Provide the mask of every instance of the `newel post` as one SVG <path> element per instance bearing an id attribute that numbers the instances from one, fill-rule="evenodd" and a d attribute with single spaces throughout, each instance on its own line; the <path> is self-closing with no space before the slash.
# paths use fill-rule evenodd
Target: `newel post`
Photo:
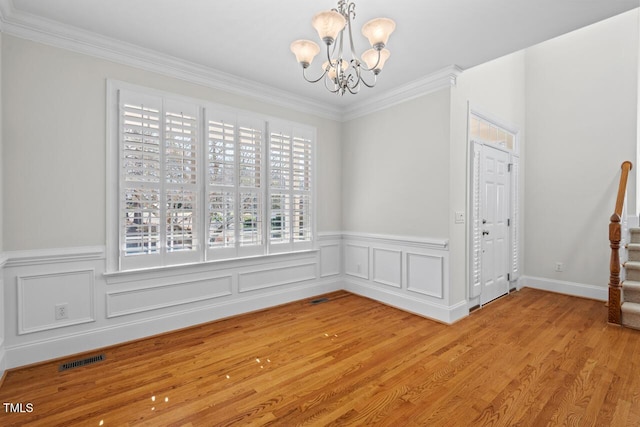
<path id="1" fill-rule="evenodd" d="M 609 236 L 611 250 L 610 269 L 609 291 L 608 302 L 608 322 L 614 324 L 621 324 L 621 296 L 620 273 L 621 269 L 619 252 L 621 239 L 621 218 L 616 212 L 610 217 Z"/>

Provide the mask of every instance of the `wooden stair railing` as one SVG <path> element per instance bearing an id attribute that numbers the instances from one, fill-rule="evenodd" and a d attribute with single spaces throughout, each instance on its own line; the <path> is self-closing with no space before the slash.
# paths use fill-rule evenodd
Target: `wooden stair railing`
<path id="1" fill-rule="evenodd" d="M 626 161 L 621 164 L 621 174 L 614 214 L 610 217 L 609 236 L 611 250 L 610 267 L 610 274 L 608 298 L 608 322 L 614 324 L 621 324 L 621 291 L 620 274 L 621 268 L 619 251 L 621 239 L 621 219 L 624 203 L 629 172 L 632 168 L 632 162 Z"/>

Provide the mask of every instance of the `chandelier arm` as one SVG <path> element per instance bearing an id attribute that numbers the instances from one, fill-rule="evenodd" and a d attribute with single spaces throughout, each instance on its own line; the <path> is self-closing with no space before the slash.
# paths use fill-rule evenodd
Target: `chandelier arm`
<path id="1" fill-rule="evenodd" d="M 355 51 L 352 33 L 351 20 L 351 16 L 350 18 L 351 13 L 350 12 L 347 16 L 347 23 L 349 40 L 351 53 L 352 58 L 356 58 L 357 57 Z M 352 2 L 351 5 L 355 6 Z M 355 12 L 353 12 L 353 13 L 355 17 Z"/>
<path id="2" fill-rule="evenodd" d="M 359 78 L 358 78 L 355 83 L 356 84 L 350 85 L 348 83 L 345 85 L 348 91 L 352 94 L 357 94 L 360 90 L 360 83 L 361 79 Z"/>
<path id="3" fill-rule="evenodd" d="M 324 70 L 324 71 L 320 77 L 314 80 L 315 79 L 308 79 L 305 72 L 306 68 L 303 67 L 303 77 L 307 82 L 312 83 L 316 83 L 318 82 L 327 74 L 327 70 Z"/>
<path id="4" fill-rule="evenodd" d="M 338 92 L 340 88 L 339 85 L 335 84 L 335 81 L 334 84 L 334 89 L 330 88 L 328 85 L 329 78 L 326 78 L 324 81 L 325 88 L 331 93 L 336 93 Z"/>
<path id="5" fill-rule="evenodd" d="M 375 86 L 377 82 L 377 74 L 374 73 L 374 79 L 372 84 L 369 84 L 361 75 L 360 80 L 366 87 L 371 88 L 375 87 Z"/>
<path id="6" fill-rule="evenodd" d="M 357 89 L 358 86 L 361 79 L 361 71 L 359 67 L 358 67 L 356 63 L 352 68 L 352 70 L 349 76 L 350 76 L 346 83 L 346 86 L 351 90 L 348 90 L 352 93 L 351 89 Z M 349 85 L 349 80 L 350 80 L 354 83 L 351 85 Z"/>

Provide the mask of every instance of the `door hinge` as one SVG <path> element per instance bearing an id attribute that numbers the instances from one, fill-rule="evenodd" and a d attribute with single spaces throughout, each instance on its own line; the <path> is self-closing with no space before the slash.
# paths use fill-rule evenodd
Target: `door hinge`
<path id="1" fill-rule="evenodd" d="M 507 219 L 507 226 L 510 226 L 510 219 Z"/>
<path id="2" fill-rule="evenodd" d="M 508 273 L 507 276 L 507 280 L 510 281 L 511 280 L 510 277 L 510 273 Z"/>
<path id="3" fill-rule="evenodd" d="M 508 172 L 511 172 L 512 171 L 513 163 L 508 163 Z"/>

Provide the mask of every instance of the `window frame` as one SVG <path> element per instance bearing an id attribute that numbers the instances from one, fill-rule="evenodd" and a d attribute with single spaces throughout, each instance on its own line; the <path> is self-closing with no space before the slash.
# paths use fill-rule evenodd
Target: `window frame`
<path id="1" fill-rule="evenodd" d="M 287 253 L 296 253 L 316 249 L 317 242 L 316 221 L 316 166 L 317 152 L 316 127 L 237 109 L 207 101 L 116 80 L 108 79 L 106 101 L 107 177 L 106 235 L 107 273 L 147 270 L 259 257 Z M 129 262 L 129 257 L 124 254 L 122 242 L 123 238 L 124 203 L 121 199 L 125 173 L 122 167 L 122 156 L 120 95 L 123 91 L 161 99 L 170 103 L 184 103 L 198 107 L 197 153 L 196 162 L 197 175 L 194 219 L 196 250 L 168 254 L 166 250 L 157 256 L 135 255 L 139 262 Z M 287 128 L 310 139 L 310 190 L 308 196 L 311 206 L 306 217 L 310 223 L 309 240 L 294 241 L 292 234 L 286 244 L 271 244 L 271 226 L 270 149 L 272 124 Z M 235 166 L 233 186 L 229 186 L 234 198 L 234 247 L 209 248 L 211 212 L 209 208 L 210 183 L 209 166 L 209 122 L 211 118 L 217 119 L 224 118 L 233 122 L 235 133 L 234 162 Z M 240 143 L 239 129 L 247 124 L 249 130 L 257 133 L 259 129 L 251 128 L 258 123 L 262 125 L 261 129 L 259 187 L 242 186 L 240 178 Z M 262 244 L 242 246 L 240 233 L 244 222 L 240 217 L 242 210 L 240 195 L 254 193 L 261 202 L 259 212 L 261 219 L 260 229 L 255 230 Z M 160 151 L 165 150 L 164 126 L 164 108 L 160 118 Z M 161 211 L 170 208 L 162 205 L 162 196 L 159 203 Z M 249 204 L 248 210 L 256 211 L 255 205 Z M 166 174 L 161 173 L 160 181 L 166 180 Z M 256 222 L 260 219 L 256 214 Z"/>

